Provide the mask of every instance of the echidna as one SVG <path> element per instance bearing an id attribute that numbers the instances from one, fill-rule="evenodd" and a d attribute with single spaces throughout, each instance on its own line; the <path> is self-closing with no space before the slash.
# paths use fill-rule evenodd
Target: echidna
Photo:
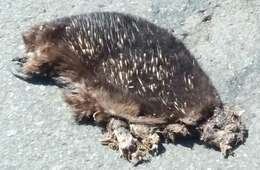
<path id="1" fill-rule="evenodd" d="M 42 77 L 54 80 L 57 85 L 64 89 L 65 101 L 74 109 L 76 121 L 80 122 L 84 120 L 89 121 L 93 120 L 104 128 L 106 138 L 101 142 L 121 151 L 121 155 L 132 162 L 138 162 L 145 159 L 147 155 L 157 152 L 159 143 L 162 138 L 174 141 L 175 137 L 197 136 L 205 143 L 219 148 L 224 155 L 228 155 L 233 148 L 246 140 L 246 130 L 239 115 L 225 108 L 217 91 L 208 77 L 203 71 L 193 56 L 180 40 L 176 38 L 167 30 L 136 16 L 109 12 L 97 12 L 83 15 L 79 15 L 57 19 L 53 21 L 43 23 L 35 26 L 23 34 L 23 38 L 26 52 L 24 56 L 13 59 L 19 67 L 13 74 L 27 81 Z"/>

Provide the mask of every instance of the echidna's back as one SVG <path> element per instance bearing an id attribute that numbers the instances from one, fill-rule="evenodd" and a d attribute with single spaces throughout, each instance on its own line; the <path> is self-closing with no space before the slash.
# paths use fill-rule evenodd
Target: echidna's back
<path id="1" fill-rule="evenodd" d="M 197 62 L 184 45 L 165 29 L 159 27 L 143 19 L 124 14 L 104 12 L 105 13 L 93 13 L 85 15 L 74 16 L 70 18 L 64 18 L 56 21 L 56 24 L 64 25 L 65 29 L 63 39 L 74 52 L 86 63 L 86 67 L 91 67 L 95 75 L 115 88 L 137 98 L 152 112 L 146 113 L 157 117 L 170 117 L 177 113 L 181 113 L 191 117 L 191 122 L 196 121 L 202 118 L 205 110 L 207 110 L 214 106 L 221 106 L 221 101 L 216 90 L 207 76 L 201 69 Z"/>

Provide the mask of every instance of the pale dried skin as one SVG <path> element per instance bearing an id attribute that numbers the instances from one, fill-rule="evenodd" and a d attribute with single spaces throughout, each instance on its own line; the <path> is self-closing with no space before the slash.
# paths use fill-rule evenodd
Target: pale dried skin
<path id="1" fill-rule="evenodd" d="M 107 145 L 113 149 L 115 150 L 119 150 L 121 156 L 125 158 L 131 162 L 135 164 L 137 164 L 140 162 L 150 159 L 150 155 L 156 155 L 158 152 L 158 145 L 160 142 L 160 138 L 158 134 L 154 132 L 154 128 L 146 125 L 137 125 L 131 124 L 129 130 L 127 124 L 123 121 L 116 119 L 112 118 L 108 124 L 107 127 L 107 131 L 105 134 L 104 139 L 101 140 L 102 144 Z"/>
<path id="2" fill-rule="evenodd" d="M 150 125 L 144 125 L 134 124 L 130 124 L 130 130 L 131 132 L 134 136 L 139 138 L 140 142 L 138 146 L 138 151 L 143 154 L 141 155 L 147 156 L 147 154 L 153 155 L 157 155 L 158 153 L 158 146 L 160 143 L 160 136 L 158 135 L 160 132 L 159 127 Z"/>
<path id="3" fill-rule="evenodd" d="M 167 125 L 162 133 L 164 134 L 165 138 L 171 141 L 172 142 L 174 142 L 176 137 L 186 137 L 191 135 L 187 127 L 183 124 L 170 124 L 168 125 Z"/>
<path id="4" fill-rule="evenodd" d="M 221 151 L 222 153 L 225 157 L 232 153 L 232 149 L 240 144 L 245 142 L 247 135 L 247 131 L 244 125 L 242 124 L 240 115 L 239 115 L 231 109 L 226 107 L 225 106 L 224 110 L 220 109 L 215 109 L 215 114 L 204 123 L 205 124 L 200 125 L 201 140 L 208 144 L 218 147 Z"/>
<path id="5" fill-rule="evenodd" d="M 110 133 L 113 133 L 118 143 L 118 147 L 120 152 L 120 155 L 124 157 L 129 160 L 132 160 L 132 152 L 133 154 L 136 150 L 136 141 L 137 141 L 132 135 L 129 130 L 125 127 L 125 122 L 121 121 L 122 120 L 111 119 L 108 126 L 109 130 L 107 130 L 112 132 Z"/>

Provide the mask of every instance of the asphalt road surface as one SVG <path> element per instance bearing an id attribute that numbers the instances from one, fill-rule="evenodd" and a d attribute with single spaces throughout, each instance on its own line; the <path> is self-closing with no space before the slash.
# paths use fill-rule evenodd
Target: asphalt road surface
<path id="1" fill-rule="evenodd" d="M 56 0 L 42 0 L 38 1 L 30 0 L 0 0 L 0 170 L 49 170 L 102 169 L 160 169 L 164 170 L 171 169 L 260 169 L 260 55 L 260 0 L 126 0 Z M 92 11 L 113 11 L 129 13 L 141 16 L 163 27 L 173 30 L 177 37 L 183 40 L 212 80 L 226 103 L 237 106 L 244 111 L 242 116 L 249 130 L 249 136 L 245 144 L 240 146 L 235 152 L 235 156 L 224 159 L 219 152 L 192 141 L 183 141 L 176 145 L 170 144 L 164 144 L 165 152 L 152 159 L 150 163 L 144 163 L 135 168 L 128 162 L 120 158 L 118 153 L 102 145 L 98 141 L 101 137 L 101 132 L 98 127 L 75 124 L 71 116 L 71 110 L 64 103 L 58 88 L 51 86 L 29 84 L 18 79 L 10 74 L 11 60 L 15 56 L 23 54 L 19 47 L 22 45 L 21 32 L 26 30 L 33 24 L 63 16 L 90 12 Z"/>

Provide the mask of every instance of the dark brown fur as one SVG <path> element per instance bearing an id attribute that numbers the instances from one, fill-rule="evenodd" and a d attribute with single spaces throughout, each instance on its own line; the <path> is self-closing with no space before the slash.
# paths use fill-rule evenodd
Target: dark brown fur
<path id="1" fill-rule="evenodd" d="M 65 100 L 74 109 L 76 121 L 93 118 L 97 122 L 109 123 L 115 117 L 130 125 L 137 124 L 143 125 L 148 129 L 155 126 L 166 136 L 187 136 L 196 129 L 202 140 L 221 149 L 225 153 L 238 143 L 244 141 L 245 130 L 238 117 L 233 121 L 234 115 L 225 111 L 221 100 L 216 90 L 208 77 L 202 70 L 195 59 L 181 42 L 166 30 L 144 20 L 133 16 L 116 13 L 92 13 L 87 15 L 75 16 L 60 19 L 35 26 L 23 35 L 26 51 L 26 56 L 17 59 L 21 65 L 21 74 L 15 74 L 24 79 L 29 80 L 38 76 L 43 76 L 51 78 L 59 85 L 66 89 Z M 214 127 L 216 114 L 222 115 L 225 125 Z M 232 130 L 225 131 L 225 126 L 233 126 Z M 226 143 L 225 138 L 233 138 Z M 140 126 L 135 126 L 139 128 L 146 129 Z M 207 134 L 211 130 L 211 135 Z M 147 130 L 147 132 L 156 133 Z M 217 134 L 212 136 L 213 132 Z"/>

